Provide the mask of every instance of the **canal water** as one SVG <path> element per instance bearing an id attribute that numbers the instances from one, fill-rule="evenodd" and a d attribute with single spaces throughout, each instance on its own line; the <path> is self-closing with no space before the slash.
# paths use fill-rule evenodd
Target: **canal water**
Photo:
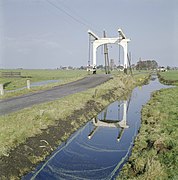
<path id="1" fill-rule="evenodd" d="M 44 80 L 46 81 L 32 82 L 30 85 L 30 87 L 34 87 L 43 86 L 48 84 L 60 82 L 62 80 Z M 6 93 L 20 91 L 18 90 L 23 90 L 27 88 L 28 87 L 21 87 L 23 88 L 19 88 L 14 90 L 5 90 Z"/>
<path id="2" fill-rule="evenodd" d="M 131 152 L 132 147 L 140 126 L 141 118 L 141 111 L 142 107 L 150 98 L 150 96 L 153 91 L 168 87 L 164 85 L 160 84 L 157 78 L 153 76 L 149 84 L 141 87 L 136 87 L 133 91 L 130 97 L 126 100 L 116 101 L 111 104 L 83 127 L 76 132 L 51 155 L 45 162 L 40 164 L 34 171 L 23 177 L 24 180 L 29 179 L 40 179 L 46 180 L 55 179 L 66 180 L 81 179 L 92 180 L 111 179 L 115 179 L 123 165 L 127 160 Z"/>

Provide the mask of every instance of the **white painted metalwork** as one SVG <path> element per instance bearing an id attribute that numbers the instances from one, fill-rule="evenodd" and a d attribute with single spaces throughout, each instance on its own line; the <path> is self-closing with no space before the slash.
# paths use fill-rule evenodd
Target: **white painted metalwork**
<path id="1" fill-rule="evenodd" d="M 92 36 L 94 38 L 93 43 L 93 63 L 92 68 L 96 70 L 96 64 L 97 66 L 96 59 L 97 48 L 102 45 L 107 44 L 117 44 L 123 47 L 124 51 L 124 68 L 127 69 L 128 65 L 127 61 L 128 47 L 128 42 L 131 40 L 127 38 L 126 37 L 122 30 L 120 29 L 118 29 L 119 35 L 119 37 L 113 38 L 99 38 L 99 36 L 98 36 L 90 30 L 88 30 L 88 34 Z"/>

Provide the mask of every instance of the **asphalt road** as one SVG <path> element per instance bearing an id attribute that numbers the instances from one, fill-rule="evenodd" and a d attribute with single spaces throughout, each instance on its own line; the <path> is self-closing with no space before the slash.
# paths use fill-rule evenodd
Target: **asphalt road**
<path id="1" fill-rule="evenodd" d="M 47 90 L 38 92 L 16 97 L 3 100 L 0 100 L 0 115 L 4 115 L 7 114 L 23 109 L 27 107 L 30 107 L 36 104 L 38 104 L 55 100 L 68 95 L 87 90 L 87 89 L 95 87 L 105 82 L 111 78 L 111 75 L 108 75 L 102 74 L 100 75 L 91 75 L 84 78 L 80 80 L 63 85 L 54 87 L 54 88 Z"/>

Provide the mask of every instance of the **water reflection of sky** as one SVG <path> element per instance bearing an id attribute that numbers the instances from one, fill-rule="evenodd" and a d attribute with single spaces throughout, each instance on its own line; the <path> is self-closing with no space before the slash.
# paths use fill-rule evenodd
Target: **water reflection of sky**
<path id="1" fill-rule="evenodd" d="M 32 82 L 30 85 L 30 87 L 44 86 L 45 85 L 53 83 L 60 82 L 60 80 L 44 80 L 46 81 Z M 6 90 L 6 92 L 14 92 L 28 88 L 26 87 L 21 87 L 23 88 L 19 88 L 14 90 Z"/>
<path id="2" fill-rule="evenodd" d="M 105 127 L 105 124 L 99 126 L 99 122 L 95 124 L 96 120 L 88 122 L 88 123 L 71 137 L 66 143 L 59 147 L 45 163 L 38 166 L 35 172 L 29 174 L 23 179 L 28 179 L 32 178 L 37 179 L 103 179 L 113 179 L 119 171 L 126 160 L 131 151 L 132 146 L 140 124 L 140 113 L 142 106 L 148 101 L 150 97 L 150 93 L 155 90 L 166 87 L 167 86 L 162 85 L 156 80 L 147 85 L 146 85 L 141 88 L 135 88 L 132 93 L 131 100 L 126 102 L 127 108 L 127 112 L 126 121 L 129 128 L 122 128 L 118 126 L 112 127 Z M 116 101 L 109 106 L 103 111 L 99 114 L 97 118 L 97 122 L 104 119 L 104 123 L 108 120 L 113 120 L 113 122 L 117 123 L 121 122 L 124 116 L 124 101 Z M 90 138 L 89 137 L 92 131 L 94 132 Z M 118 139 L 119 134 L 120 138 Z"/>

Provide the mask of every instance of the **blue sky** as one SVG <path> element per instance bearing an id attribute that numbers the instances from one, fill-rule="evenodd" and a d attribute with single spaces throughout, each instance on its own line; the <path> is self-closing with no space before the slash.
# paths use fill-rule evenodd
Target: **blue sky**
<path id="1" fill-rule="evenodd" d="M 73 66 L 78 67 L 87 65 L 88 59 L 88 36 L 87 31 L 90 29 L 102 38 L 103 30 L 105 30 L 108 37 L 118 37 L 117 29 L 122 28 L 127 37 L 131 39 L 129 46 L 129 50 L 132 55 L 132 63 L 136 63 L 140 57 L 143 59 L 155 59 L 160 65 L 167 66 L 178 66 L 178 0 L 89 0 L 4 0 L 0 0 L 0 68 L 56 68 L 62 66 Z M 119 56 L 119 49 L 117 45 L 108 45 L 110 58 L 114 59 L 117 65 L 119 57 L 122 64 L 123 61 L 123 53 L 121 47 L 121 53 Z M 97 64 L 104 64 L 103 49 L 101 46 L 97 53 Z"/>

